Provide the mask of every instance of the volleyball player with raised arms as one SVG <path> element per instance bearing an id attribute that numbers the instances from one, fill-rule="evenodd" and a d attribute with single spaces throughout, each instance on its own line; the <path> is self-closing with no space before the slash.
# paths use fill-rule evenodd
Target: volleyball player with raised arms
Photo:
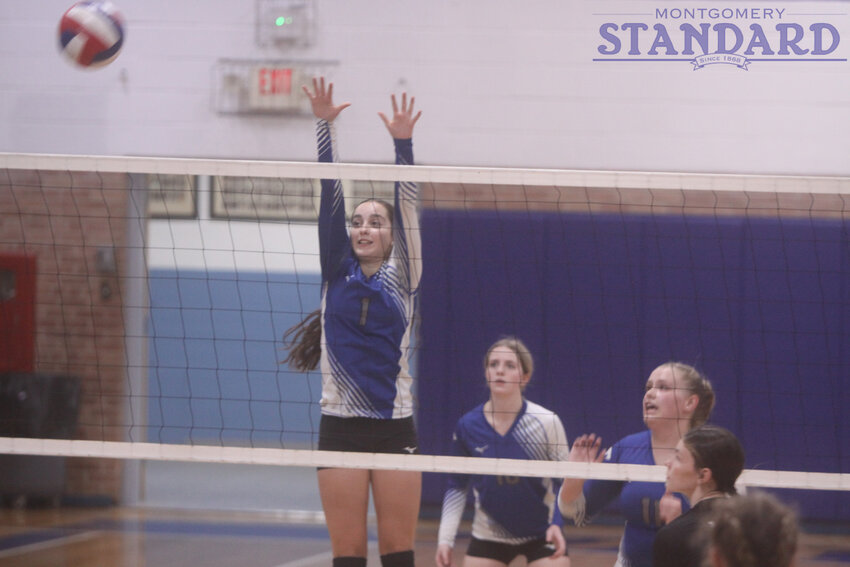
<path id="1" fill-rule="evenodd" d="M 463 563 L 464 567 L 505 567 L 522 554 L 531 567 L 570 567 L 570 561 L 562 529 L 563 522 L 557 507 L 558 479 L 451 474 L 444 497 L 435 561 L 438 567 L 453 566 L 453 548 L 470 487 L 474 492 L 475 506 L 471 539 Z M 489 399 L 467 413 L 458 421 L 453 437 L 454 456 L 542 460 L 568 460 L 568 445 L 562 422 L 555 413 L 525 399 L 523 392 L 533 372 L 533 359 L 526 345 L 514 336 L 497 340 L 488 350 L 484 360 L 485 375 L 490 392 Z"/>
<path id="2" fill-rule="evenodd" d="M 356 205 L 348 230 L 341 181 L 322 179 L 319 231 L 322 284 L 321 309 L 288 331 L 283 339 L 291 346 L 286 362 L 301 370 L 311 370 L 321 363 L 322 387 L 319 450 L 394 453 L 417 453 L 417 435 L 413 421 L 412 378 L 407 369 L 415 303 L 421 271 L 418 186 L 411 183 L 395 183 L 395 206 L 373 198 Z M 367 554 L 367 515 L 371 488 L 378 525 L 378 544 L 383 567 L 414 567 L 413 544 L 421 497 L 421 472 L 332 468 L 318 470 L 319 488 L 332 546 L 334 567 L 365 567 Z M 319 158 L 323 163 L 337 161 L 333 120 L 350 104 L 333 104 L 333 85 L 321 78 L 313 80 L 313 90 L 304 87 L 316 116 Z M 414 112 L 414 99 L 402 94 L 400 106 L 392 95 L 393 117 L 378 113 L 394 140 L 396 164 L 413 164 L 412 131 L 422 112 Z"/>

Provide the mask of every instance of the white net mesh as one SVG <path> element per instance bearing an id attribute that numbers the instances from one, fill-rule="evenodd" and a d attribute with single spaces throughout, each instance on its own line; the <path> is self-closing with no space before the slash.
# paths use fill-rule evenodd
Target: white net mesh
<path id="1" fill-rule="evenodd" d="M 40 435 L 13 428 L 0 439 L 0 452 L 104 458 L 406 469 L 504 475 L 664 480 L 663 467 L 458 458 L 446 456 L 453 426 L 461 414 L 486 399 L 480 362 L 486 347 L 501 334 L 517 334 L 529 343 L 538 367 L 527 395 L 561 415 L 569 439 L 593 430 L 609 443 L 641 428 L 639 399 L 649 370 L 670 358 L 692 363 L 707 372 L 719 397 L 712 421 L 733 430 L 743 441 L 749 460 L 741 482 L 753 486 L 845 491 L 850 487 L 847 420 L 850 314 L 850 178 L 503 169 L 1 154 L 0 163 L 0 255 L 9 260 L 0 267 L 5 375 L 36 373 L 74 376 L 81 384 L 73 434 Z M 350 205 L 363 195 L 391 196 L 394 180 L 422 184 L 424 263 L 420 334 L 416 341 L 417 409 L 422 455 L 381 455 L 315 451 L 320 383 L 316 373 L 299 374 L 281 365 L 283 332 L 318 306 L 320 285 L 316 231 L 318 178 L 343 178 Z"/>

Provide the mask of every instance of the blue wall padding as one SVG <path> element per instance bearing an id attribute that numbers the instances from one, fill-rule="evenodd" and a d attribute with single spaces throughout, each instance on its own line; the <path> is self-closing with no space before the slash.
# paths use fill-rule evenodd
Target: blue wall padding
<path id="1" fill-rule="evenodd" d="M 481 360 L 488 346 L 504 333 L 521 336 L 535 355 L 536 369 L 526 397 L 559 413 L 570 439 L 588 431 L 599 433 L 607 444 L 642 428 L 641 401 L 646 378 L 655 366 L 670 359 L 695 364 L 711 378 L 719 397 L 712 421 L 736 431 L 746 448 L 748 468 L 850 473 L 850 420 L 843 413 L 850 403 L 850 241 L 847 221 L 697 216 L 641 216 L 425 210 L 423 220 L 425 276 L 422 291 L 417 383 L 422 453 L 447 454 L 454 424 L 463 413 L 487 398 Z M 152 271 L 147 438 L 153 442 L 231 443 L 260 446 L 312 447 L 318 426 L 319 377 L 291 372 L 280 365 L 282 332 L 320 304 L 318 275 Z M 846 493 L 807 491 L 798 504 L 806 517 L 850 520 L 850 499 Z M 442 501 L 442 477 L 426 474 L 423 502 L 430 506 Z"/>
<path id="2" fill-rule="evenodd" d="M 197 443 L 222 442 L 241 445 L 299 448 L 311 447 L 318 429 L 320 382 L 318 373 L 300 374 L 278 363 L 287 356 L 282 347 L 282 336 L 286 330 L 319 305 L 319 276 L 242 272 L 237 273 L 184 271 L 152 271 L 149 279 L 151 308 L 149 352 L 148 417 L 147 437 L 151 442 L 174 443 Z"/>
<path id="3" fill-rule="evenodd" d="M 642 428 L 641 403 L 645 381 L 652 369 L 667 359 L 695 364 L 714 382 L 718 400 L 712 421 L 736 431 L 746 448 L 748 468 L 850 473 L 850 420 L 843 415 L 850 399 L 850 250 L 847 222 L 681 216 L 623 216 L 616 214 L 571 214 L 428 211 L 424 220 L 425 282 L 423 286 L 419 392 L 420 445 L 424 453 L 448 454 L 453 426 L 462 414 L 487 398 L 481 359 L 489 345 L 501 335 L 516 334 L 529 344 L 537 366 L 526 396 L 560 414 L 570 439 L 587 432 L 601 434 L 606 445 Z M 803 507 L 823 518 L 850 518 L 847 494 L 807 492 Z M 426 475 L 425 503 L 441 501 L 442 477 Z"/>

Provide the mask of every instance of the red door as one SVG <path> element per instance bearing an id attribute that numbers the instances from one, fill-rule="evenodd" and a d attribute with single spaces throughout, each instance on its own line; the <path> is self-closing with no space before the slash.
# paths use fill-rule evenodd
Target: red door
<path id="1" fill-rule="evenodd" d="M 0 372 L 34 372 L 35 335 L 35 301 L 36 257 L 20 254 L 0 253 Z"/>

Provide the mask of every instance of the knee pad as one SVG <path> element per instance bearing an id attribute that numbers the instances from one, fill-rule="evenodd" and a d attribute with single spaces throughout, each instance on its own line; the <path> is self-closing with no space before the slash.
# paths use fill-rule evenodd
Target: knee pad
<path id="1" fill-rule="evenodd" d="M 367 563 L 367 559 L 364 557 L 334 557 L 332 561 L 332 567 L 366 567 Z"/>
<path id="2" fill-rule="evenodd" d="M 414 567 L 414 550 L 409 550 L 387 554 L 380 557 L 382 567 Z"/>

